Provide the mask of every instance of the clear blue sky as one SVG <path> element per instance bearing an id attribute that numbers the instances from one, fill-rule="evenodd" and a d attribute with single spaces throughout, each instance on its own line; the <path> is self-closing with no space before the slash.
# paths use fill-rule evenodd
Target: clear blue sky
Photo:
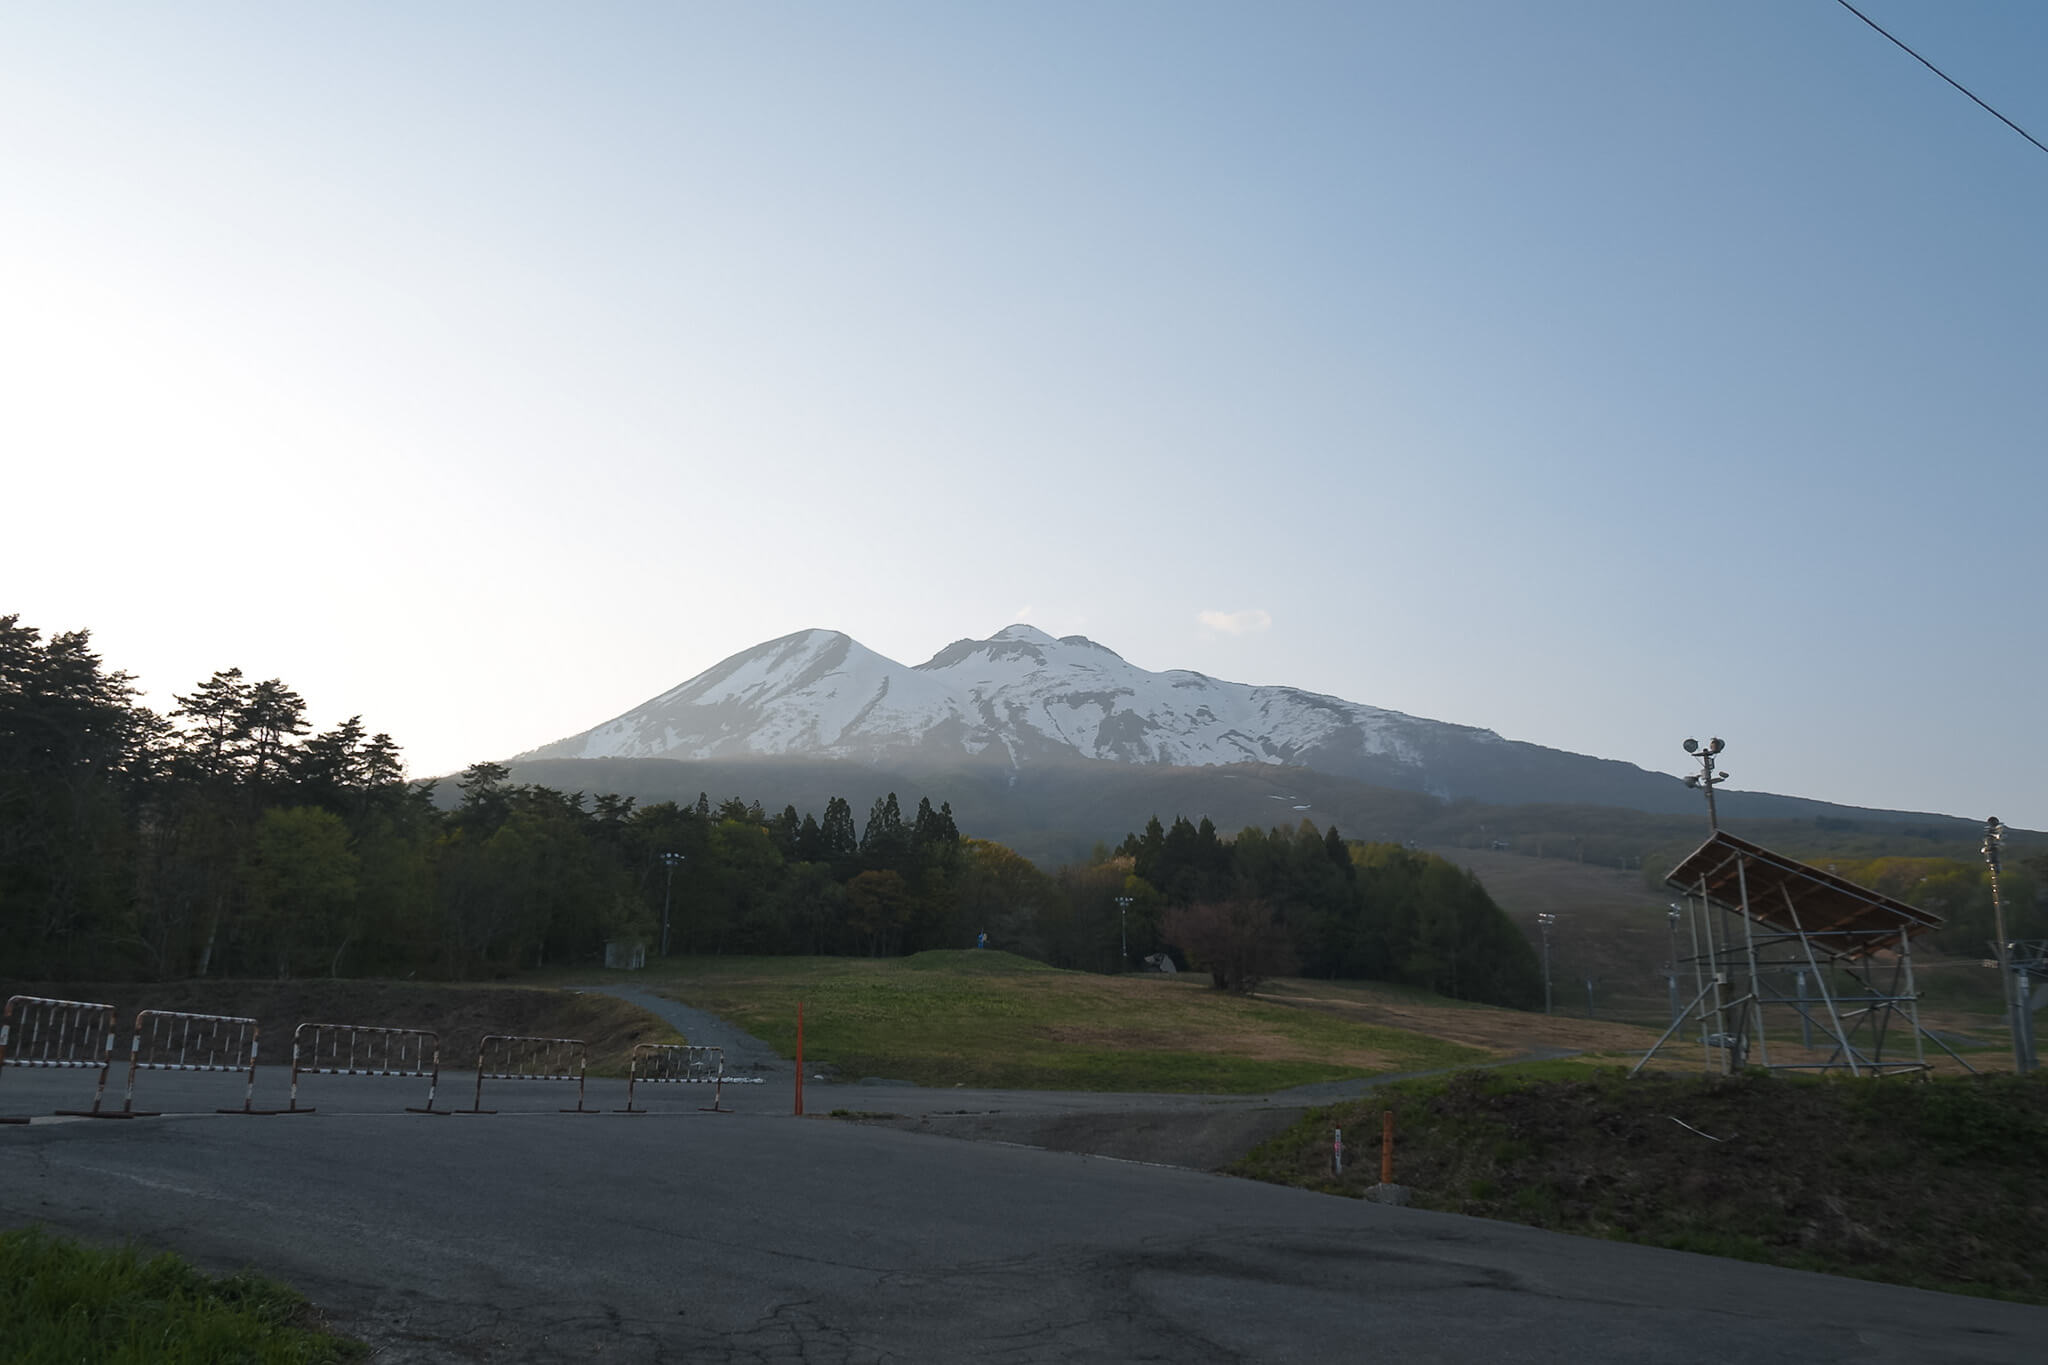
<path id="1" fill-rule="evenodd" d="M 1097 639 L 1144 667 L 1288 684 L 1675 772 L 1687 734 L 1725 736 L 1731 786 L 2048 825 L 2041 703 L 2048 159 L 1833 3 L 1096 3 L 14 6 L 0 14 L 0 441 L 7 467 L 0 606 L 47 630 L 82 627 L 162 705 L 219 667 L 286 679 L 325 725 L 353 712 L 400 740 L 417 775 L 448 771 L 588 728 L 753 643 L 805 627 L 836 628 L 905 663 L 1018 620 Z M 2048 5 L 1871 0 L 1859 7 L 2048 142 Z"/>

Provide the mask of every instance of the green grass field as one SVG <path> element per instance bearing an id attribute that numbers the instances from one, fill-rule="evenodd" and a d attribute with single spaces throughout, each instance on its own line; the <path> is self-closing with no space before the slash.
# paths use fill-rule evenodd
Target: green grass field
<path id="1" fill-rule="evenodd" d="M 218 1279 L 203 1275 L 172 1254 L 147 1257 L 130 1248 L 98 1249 L 50 1236 L 37 1228 L 0 1230 L 0 1358 L 17 1365 L 217 1365 L 221 1362 L 247 1362 L 251 1365 L 315 1365 L 364 1359 L 366 1346 L 315 1329 L 305 1301 L 289 1288 L 245 1273 Z"/>
<path id="2" fill-rule="evenodd" d="M 902 959 L 778 958 L 690 958 L 654 965 L 634 982 L 728 1018 L 788 1055 L 795 1051 L 797 1002 L 804 1003 L 806 1062 L 845 1079 L 872 1076 L 927 1085 L 1176 1093 L 1257 1093 L 1317 1082 L 1472 1065 L 1492 1058 L 1486 1051 L 1409 1032 L 1216 992 L 1202 979 L 1145 975 L 1110 977 L 1062 970 L 996 951 L 933 951 Z"/>

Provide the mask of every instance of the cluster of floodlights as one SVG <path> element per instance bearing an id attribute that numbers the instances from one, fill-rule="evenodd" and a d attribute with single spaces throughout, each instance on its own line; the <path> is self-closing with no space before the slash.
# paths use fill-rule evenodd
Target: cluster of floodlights
<path id="1" fill-rule="evenodd" d="M 1695 738 L 1687 738 L 1682 744 L 1686 752 L 1698 758 L 1702 764 L 1702 773 L 1688 776 L 1683 780 L 1689 788 L 1705 790 L 1711 828 L 1718 829 L 1718 823 L 1713 794 L 1713 787 L 1729 778 L 1726 771 L 1716 771 L 1716 757 L 1726 748 L 1724 740 L 1712 737 L 1703 747 Z"/>
<path id="2" fill-rule="evenodd" d="M 1709 740 L 1704 747 L 1695 738 L 1688 738 L 1682 743 L 1685 751 L 1698 757 L 1710 769 L 1713 758 L 1723 751 L 1726 746 L 1723 740 L 1717 737 Z M 1689 786 L 1700 786 L 1700 779 L 1689 776 L 1686 780 Z M 1711 779 L 1717 782 L 1727 778 L 1727 773 L 1719 773 Z"/>

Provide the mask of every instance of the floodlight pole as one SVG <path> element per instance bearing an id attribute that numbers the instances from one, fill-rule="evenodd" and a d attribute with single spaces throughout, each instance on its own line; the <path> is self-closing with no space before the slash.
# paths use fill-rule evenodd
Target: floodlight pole
<path id="1" fill-rule="evenodd" d="M 1555 913 L 1540 913 L 1537 917 L 1541 933 L 1545 995 L 1545 1014 L 1550 1015 L 1553 1011 L 1550 941 L 1550 930 L 1556 919 Z"/>
<path id="2" fill-rule="evenodd" d="M 1677 927 L 1681 913 L 1674 907 L 1667 911 L 1667 919 L 1670 941 L 1670 955 L 1667 978 L 1672 1022 L 1676 1023 L 1680 1016 L 1677 981 L 1678 971 L 1678 952 Z"/>
<path id="3" fill-rule="evenodd" d="M 2013 986 L 2015 994 L 2015 1018 L 2022 1032 L 2027 1067 L 2030 1071 L 2038 1065 L 2033 1024 L 2033 1007 L 2030 997 L 2030 965 L 2015 958 L 2013 965 Z M 2040 959 L 2040 944 L 2031 945 L 2028 955 L 2037 966 Z"/>
<path id="4" fill-rule="evenodd" d="M 1129 958 L 1127 932 L 1127 912 L 1134 898 L 1127 895 L 1121 895 L 1114 898 L 1119 911 L 1121 958 L 1120 963 L 1120 970 L 1127 968 Z"/>
<path id="5" fill-rule="evenodd" d="M 2026 1046 L 2026 1025 L 2032 1021 L 2020 1018 L 2018 999 L 2013 980 L 2011 945 L 2007 936 L 2000 884 L 2000 852 L 2004 827 L 1995 816 L 1987 819 L 1985 839 L 1981 850 L 1988 864 L 1994 911 L 1995 943 L 1996 960 L 2017 1072 L 2024 1074 L 2032 1069 L 2032 1059 Z"/>
<path id="6" fill-rule="evenodd" d="M 670 934 L 670 913 L 672 886 L 675 868 L 685 860 L 685 855 L 674 852 L 665 852 L 659 855 L 666 869 L 660 950 L 660 955 L 665 958 L 669 954 Z"/>
<path id="7" fill-rule="evenodd" d="M 1689 775 L 1684 779 L 1686 786 L 1705 790 L 1711 832 L 1718 832 L 1718 821 L 1713 788 L 1729 778 L 1726 772 L 1716 772 L 1715 767 L 1718 756 L 1726 746 L 1721 738 L 1711 738 L 1703 747 L 1696 739 L 1688 738 L 1683 743 L 1683 748 L 1701 762 L 1703 771 L 1698 775 Z"/>

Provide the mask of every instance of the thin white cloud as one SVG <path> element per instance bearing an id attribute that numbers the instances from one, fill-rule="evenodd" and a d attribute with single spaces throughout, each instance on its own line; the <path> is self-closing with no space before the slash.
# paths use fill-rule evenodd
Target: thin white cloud
<path id="1" fill-rule="evenodd" d="M 1262 609 L 1247 609 L 1231 612 L 1204 610 L 1198 614 L 1198 622 L 1205 629 L 1229 635 L 1245 635 L 1264 631 L 1270 628 L 1272 621 L 1270 613 Z"/>

